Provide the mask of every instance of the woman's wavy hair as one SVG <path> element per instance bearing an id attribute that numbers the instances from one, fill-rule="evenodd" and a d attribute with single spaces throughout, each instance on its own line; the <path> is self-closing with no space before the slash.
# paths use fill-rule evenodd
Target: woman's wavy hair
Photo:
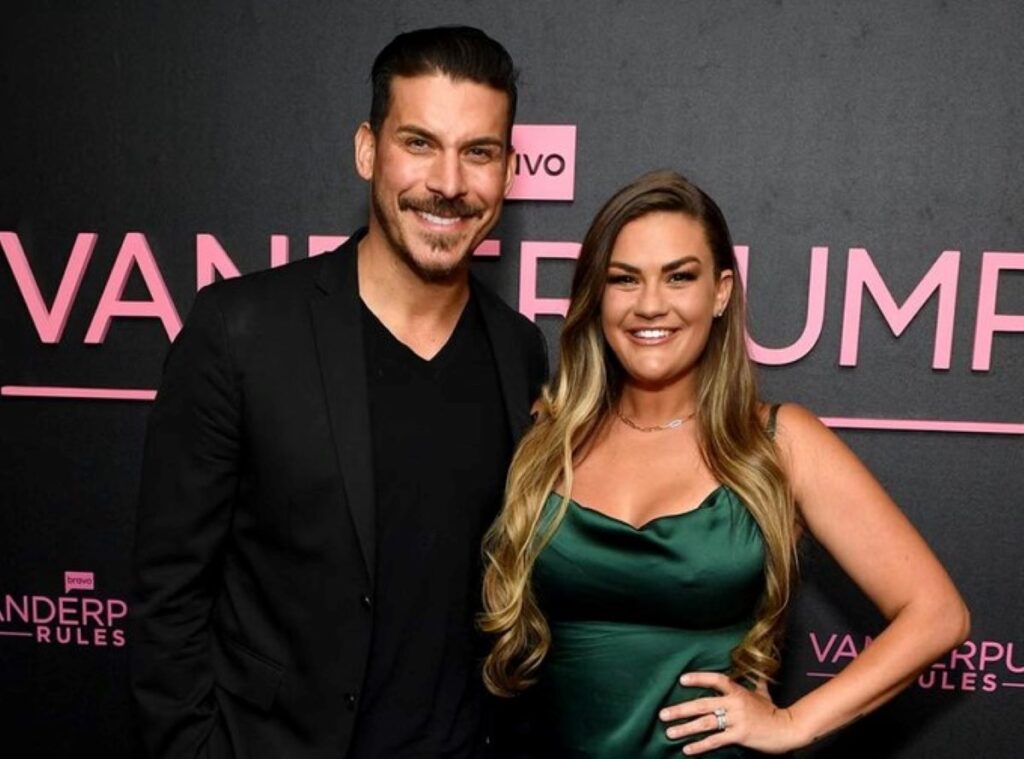
<path id="1" fill-rule="evenodd" d="M 518 446 L 508 475 L 503 509 L 484 539 L 485 568 L 481 628 L 494 638 L 482 670 L 487 688 L 496 695 L 511 696 L 532 684 L 551 643 L 550 630 L 532 592 L 531 577 L 535 560 L 565 514 L 572 488 L 574 456 L 589 442 L 618 402 L 624 371 L 606 343 L 601 326 L 601 306 L 611 251 L 622 228 L 631 221 L 656 212 L 682 213 L 701 222 L 713 255 L 716 278 L 725 270 L 733 271 L 734 287 L 722 316 L 714 320 L 700 364 L 696 422 L 702 455 L 713 476 L 736 493 L 758 523 L 766 546 L 764 564 L 765 585 L 752 628 L 732 653 L 733 677 L 750 680 L 771 679 L 779 665 L 778 643 L 795 571 L 795 507 L 773 443 L 763 424 L 753 368 L 745 349 L 745 297 L 727 224 L 716 202 L 684 177 L 668 170 L 643 175 L 613 195 L 597 214 L 585 236 L 572 281 L 571 300 L 560 339 L 561 357 L 557 377 L 541 394 L 535 423 Z M 559 480 L 565 495 L 553 515 L 542 519 L 543 505 Z"/>

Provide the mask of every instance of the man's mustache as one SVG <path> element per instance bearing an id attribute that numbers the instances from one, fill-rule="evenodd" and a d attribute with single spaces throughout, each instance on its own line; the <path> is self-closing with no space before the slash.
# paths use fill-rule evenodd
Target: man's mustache
<path id="1" fill-rule="evenodd" d="M 478 217 L 482 215 L 485 207 L 471 204 L 461 199 L 449 199 L 441 197 L 434 196 L 422 199 L 412 198 L 399 198 L 399 210 L 411 210 L 447 218 L 462 217 Z"/>

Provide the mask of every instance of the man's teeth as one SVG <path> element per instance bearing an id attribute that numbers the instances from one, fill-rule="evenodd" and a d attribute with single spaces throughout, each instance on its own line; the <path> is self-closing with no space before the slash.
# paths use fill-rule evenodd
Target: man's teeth
<path id="1" fill-rule="evenodd" d="M 670 334 L 670 330 L 664 329 L 646 329 L 642 330 L 637 330 L 632 333 L 642 339 L 657 339 L 666 337 Z"/>
<path id="2" fill-rule="evenodd" d="M 460 217 L 446 217 L 438 216 L 425 212 L 419 211 L 420 215 L 429 223 L 447 226 L 456 224 L 460 219 Z"/>

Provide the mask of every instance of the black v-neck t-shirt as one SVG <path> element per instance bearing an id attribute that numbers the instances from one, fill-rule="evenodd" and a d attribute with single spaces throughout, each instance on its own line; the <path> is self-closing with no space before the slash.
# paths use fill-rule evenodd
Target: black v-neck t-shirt
<path id="1" fill-rule="evenodd" d="M 373 602 L 374 625 L 371 649 L 350 756 L 356 757 L 478 757 L 484 754 L 489 709 L 478 666 L 485 650 L 474 620 L 480 609 L 481 537 L 498 512 L 513 446 L 494 356 L 477 302 L 472 295 L 448 341 L 432 359 L 424 360 L 396 339 L 364 304 L 362 309 L 369 398 L 376 501 L 376 575 Z"/>

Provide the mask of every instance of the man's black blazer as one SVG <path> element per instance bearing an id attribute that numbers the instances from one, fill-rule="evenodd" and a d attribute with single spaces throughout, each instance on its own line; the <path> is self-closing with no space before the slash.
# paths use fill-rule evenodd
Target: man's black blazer
<path id="1" fill-rule="evenodd" d="M 133 562 L 136 597 L 133 609 L 132 682 L 144 742 L 152 756 L 343 758 L 349 744 L 370 645 L 375 558 L 374 486 L 356 254 L 359 232 L 336 252 L 212 285 L 199 292 L 186 324 L 169 352 L 147 431 Z M 530 421 L 529 409 L 547 375 L 547 353 L 539 329 L 474 280 L 473 287 L 496 360 L 509 428 L 516 441 Z"/>

